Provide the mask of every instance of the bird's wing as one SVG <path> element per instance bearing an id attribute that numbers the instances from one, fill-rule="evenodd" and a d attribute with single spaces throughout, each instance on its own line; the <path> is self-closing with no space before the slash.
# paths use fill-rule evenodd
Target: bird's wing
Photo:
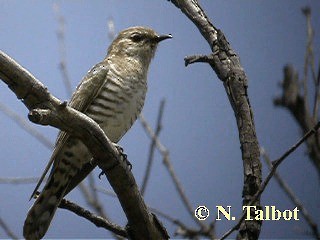
<path id="1" fill-rule="evenodd" d="M 85 112 L 95 97 L 97 96 L 107 80 L 107 74 L 109 70 L 109 66 L 106 62 L 102 62 L 95 65 L 87 74 L 82 80 L 76 89 L 68 105 L 73 108 L 81 112 Z M 36 186 L 30 198 L 30 199 L 34 196 L 50 168 L 53 163 L 52 171 L 54 170 L 58 163 L 56 160 L 57 153 L 58 154 L 70 135 L 64 131 L 60 131 L 58 135 L 52 155 L 47 165 Z"/>

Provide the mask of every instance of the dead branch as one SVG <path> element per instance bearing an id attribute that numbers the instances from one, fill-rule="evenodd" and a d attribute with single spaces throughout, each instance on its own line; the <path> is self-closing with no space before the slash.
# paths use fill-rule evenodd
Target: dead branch
<path id="1" fill-rule="evenodd" d="M 144 195 L 148 181 L 150 174 L 153 161 L 154 158 L 153 158 L 155 150 L 156 145 L 155 138 L 152 138 L 151 141 L 151 145 L 150 143 L 148 158 L 147 165 L 144 177 L 142 182 L 141 189 L 141 194 Z M 162 100 L 160 104 L 157 121 L 156 125 L 155 136 L 157 139 L 162 128 L 162 122 L 161 124 L 163 112 L 164 108 L 165 100 Z"/>
<path id="2" fill-rule="evenodd" d="M 168 171 L 176 189 L 180 197 L 182 202 L 187 210 L 187 211 L 196 224 L 200 226 L 200 228 L 204 230 L 202 231 L 210 232 L 210 239 L 214 239 L 214 233 L 210 231 L 210 227 L 205 224 L 197 219 L 194 215 L 194 210 L 188 198 L 185 193 L 184 189 L 178 177 L 175 172 L 172 164 L 170 158 L 169 151 L 160 141 L 158 137 L 152 129 L 151 127 L 145 119 L 143 115 L 144 114 L 140 114 L 139 119 L 144 129 L 151 139 L 154 141 L 157 148 L 160 152 L 163 158 L 163 163 Z"/>
<path id="3" fill-rule="evenodd" d="M 262 176 L 261 173 L 261 167 L 259 147 L 258 141 L 256 135 L 253 114 L 247 92 L 248 85 L 245 73 L 240 63 L 240 59 L 233 50 L 222 32 L 215 27 L 210 21 L 197 1 L 185 0 L 171 0 L 171 2 L 185 14 L 196 26 L 211 48 L 212 52 L 208 57 L 191 57 L 192 62 L 188 56 L 185 60 L 186 65 L 196 61 L 208 62 L 219 78 L 223 83 L 231 105 L 234 111 L 238 128 L 242 154 L 244 179 L 243 196 L 243 205 L 247 206 L 250 201 L 252 206 L 256 206 L 261 209 L 260 198 L 255 198 L 255 201 L 252 201 L 260 188 Z M 261 227 L 261 221 L 244 221 L 239 228 L 237 239 L 258 239 Z"/>
<path id="4" fill-rule="evenodd" d="M 313 135 L 317 133 L 317 132 L 320 127 L 320 122 L 319 122 L 309 131 L 296 143 L 289 149 L 279 158 L 273 161 L 272 162 L 272 167 L 268 175 L 261 185 L 260 188 L 251 201 L 253 201 L 248 203 L 248 206 L 252 206 L 252 203 L 256 200 L 254 199 L 259 198 L 274 175 L 276 171 L 276 170 L 285 159 L 292 153 L 304 142 Z M 245 212 L 244 212 L 236 225 L 226 232 L 221 238 L 221 240 L 226 239 L 230 234 L 236 230 L 241 226 L 241 222 L 243 222 L 247 213 Z"/>
<path id="5" fill-rule="evenodd" d="M 123 228 L 115 224 L 110 222 L 104 218 L 100 216 L 98 216 L 92 213 L 85 209 L 70 201 L 65 199 L 63 199 L 59 206 L 59 208 L 66 209 L 72 212 L 81 217 L 83 217 L 91 222 L 98 227 L 102 227 L 109 230 L 114 233 L 120 236 L 128 238 L 128 236 L 127 231 Z"/>
<path id="6" fill-rule="evenodd" d="M 307 210 L 299 199 L 293 191 L 280 175 L 279 175 L 277 171 L 275 171 L 274 176 L 280 186 L 294 205 L 298 207 L 306 221 L 310 227 L 314 236 L 316 239 L 320 239 L 320 233 L 319 233 L 317 225 Z M 270 170 L 272 169 L 272 163 L 269 156 L 263 148 L 261 148 L 261 155 L 262 155 Z"/>
<path id="7" fill-rule="evenodd" d="M 19 239 L 10 229 L 7 225 L 2 219 L 0 216 L 0 226 L 4 231 L 7 235 L 9 237 L 12 239 Z"/>
<path id="8" fill-rule="evenodd" d="M 298 80 L 298 75 L 291 64 L 284 67 L 284 77 L 283 81 L 281 85 L 283 91 L 281 96 L 274 99 L 274 105 L 286 108 L 293 116 L 298 123 L 303 133 L 307 132 L 315 125 L 314 120 L 307 105 L 305 101 L 305 97 L 298 92 L 300 92 L 300 88 Z M 308 154 L 314 165 L 320 174 L 320 145 L 317 139 L 319 138 L 319 134 L 317 132 L 316 137 L 309 138 L 306 142 L 306 145 L 308 149 Z"/>
<path id="9" fill-rule="evenodd" d="M 316 75 L 314 54 L 313 47 L 314 30 L 311 24 L 311 9 L 308 7 L 304 7 L 302 11 L 306 18 L 307 24 L 307 39 L 305 56 L 303 80 L 301 88 L 298 77 L 298 74 L 292 65 L 287 64 L 284 68 L 284 77 L 281 84 L 282 90 L 282 96 L 274 98 L 274 105 L 280 107 L 287 109 L 292 115 L 299 125 L 303 134 L 310 130 L 316 124 L 318 117 L 320 81 L 320 65 L 319 63 L 318 75 Z M 309 157 L 320 175 L 320 147 L 319 134 L 317 134 L 313 137 L 308 139 L 306 143 Z M 315 87 L 313 101 L 313 106 L 309 106 L 308 94 L 308 73 L 309 67 L 312 74 L 311 78 L 313 79 L 312 83 Z"/>

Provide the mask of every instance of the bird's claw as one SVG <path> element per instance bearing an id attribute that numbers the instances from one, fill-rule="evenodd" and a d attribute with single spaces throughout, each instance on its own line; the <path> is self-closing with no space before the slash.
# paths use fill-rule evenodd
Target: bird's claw
<path id="1" fill-rule="evenodd" d="M 125 154 L 123 149 L 120 145 L 114 144 L 115 148 L 117 149 L 121 156 L 122 161 L 124 161 L 127 165 L 130 171 L 131 169 L 132 171 L 132 165 L 128 159 L 127 158 L 127 154 Z M 99 178 L 100 180 L 102 176 L 106 174 L 105 171 L 101 171 L 98 176 Z"/>
<path id="2" fill-rule="evenodd" d="M 117 149 L 121 156 L 123 161 L 125 161 L 130 170 L 132 170 L 132 165 L 128 159 L 127 158 L 127 154 L 125 154 L 123 149 L 120 145 L 114 144 L 115 148 Z"/>
<path id="3" fill-rule="evenodd" d="M 101 181 L 101 178 L 104 174 L 105 176 L 105 171 L 101 171 L 98 176 L 98 177 Z"/>

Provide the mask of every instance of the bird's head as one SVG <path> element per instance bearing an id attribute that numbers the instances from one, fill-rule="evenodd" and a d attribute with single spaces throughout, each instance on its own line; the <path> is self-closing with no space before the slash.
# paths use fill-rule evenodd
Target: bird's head
<path id="1" fill-rule="evenodd" d="M 158 43 L 163 40 L 167 39 L 172 38 L 171 34 L 165 35 L 159 35 L 153 30 L 149 28 L 145 27 L 133 27 L 126 29 L 119 33 L 110 46 L 108 50 L 108 54 L 109 56 L 113 55 L 117 55 L 121 57 L 128 57 L 135 58 L 149 64 L 155 53 Z"/>

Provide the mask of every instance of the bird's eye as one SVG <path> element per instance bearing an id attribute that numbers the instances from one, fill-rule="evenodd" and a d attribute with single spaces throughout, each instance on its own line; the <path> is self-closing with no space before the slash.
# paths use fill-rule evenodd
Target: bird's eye
<path id="1" fill-rule="evenodd" d="M 135 33 L 131 35 L 131 37 L 132 41 L 137 42 L 141 41 L 142 39 L 143 41 L 143 35 L 142 35 L 138 33 Z"/>

